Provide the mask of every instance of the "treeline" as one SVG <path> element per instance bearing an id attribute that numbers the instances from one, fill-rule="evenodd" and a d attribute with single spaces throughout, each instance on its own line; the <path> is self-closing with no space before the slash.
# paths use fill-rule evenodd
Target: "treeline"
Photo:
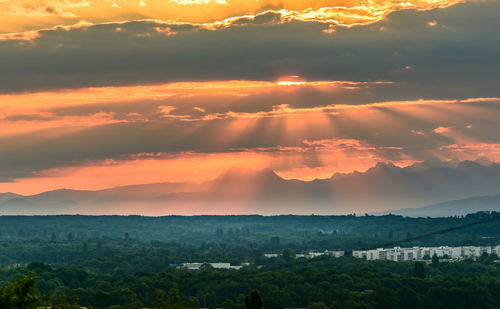
<path id="1" fill-rule="evenodd" d="M 0 277 L 4 286 L 1 291 L 2 301 L 20 298 L 8 296 L 26 290 L 27 300 L 35 297 L 46 304 L 63 304 L 68 306 L 75 304 L 92 308 L 208 308 L 245 309 L 245 297 L 252 290 L 258 290 L 264 309 L 303 308 L 319 309 L 352 308 L 483 308 L 500 307 L 500 264 L 485 256 L 478 261 L 466 261 L 454 263 L 436 263 L 430 265 L 408 262 L 368 261 L 352 258 L 338 258 L 324 257 L 308 260 L 295 260 L 282 257 L 270 260 L 264 267 L 248 266 L 239 271 L 227 271 L 214 269 L 207 265 L 197 272 L 167 266 L 159 272 L 134 271 L 128 272 L 122 269 L 120 263 L 109 263 L 109 268 L 115 270 L 111 273 L 97 273 L 77 266 L 53 266 L 42 263 L 33 263 L 23 267 L 0 270 Z M 38 278 L 36 291 L 31 280 Z M 18 288 L 23 283 L 30 288 Z"/>
<path id="2" fill-rule="evenodd" d="M 357 216 L 353 215 L 343 216 L 273 216 L 269 217 L 259 216 L 201 216 L 185 217 L 179 216 L 157 217 L 123 216 L 0 216 L 0 242 L 12 242 L 17 241 L 40 242 L 49 241 L 55 243 L 69 242 L 92 243 L 96 246 L 111 239 L 134 240 L 144 242 L 176 243 L 189 246 L 202 246 L 213 242 L 230 244 L 253 245 L 265 250 L 292 248 L 296 250 L 314 249 L 319 250 L 340 250 L 361 249 L 379 244 L 413 238 L 423 233 L 446 229 L 481 221 L 500 217 L 500 213 L 491 213 L 482 212 L 462 217 L 436 218 L 410 218 L 392 215 L 382 216 Z M 409 246 L 470 245 L 489 245 L 498 243 L 497 237 L 500 233 L 500 225 L 498 220 L 421 239 L 415 239 L 405 244 Z"/>

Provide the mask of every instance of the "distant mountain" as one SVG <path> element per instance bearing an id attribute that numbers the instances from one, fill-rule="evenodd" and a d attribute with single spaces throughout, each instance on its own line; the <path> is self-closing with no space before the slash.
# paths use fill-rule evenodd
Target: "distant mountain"
<path id="1" fill-rule="evenodd" d="M 413 207 L 475 196 L 500 194 L 500 165 L 496 164 L 485 166 L 469 161 L 464 161 L 454 167 L 433 166 L 428 168 L 416 167 L 399 168 L 389 164 L 379 164 L 363 173 L 354 173 L 346 177 L 337 178 L 333 177 L 331 181 L 334 195 L 337 203 L 350 207 L 354 210 L 361 209 L 369 211 L 374 211 L 382 209 L 397 209 Z"/>
<path id="2" fill-rule="evenodd" d="M 21 195 L 16 194 L 8 192 L 9 193 L 0 193 L 0 203 L 16 198 L 21 197 Z"/>
<path id="3" fill-rule="evenodd" d="M 379 164 L 362 173 L 337 174 L 328 179 L 310 181 L 288 180 L 282 178 L 270 170 L 255 171 L 233 168 L 220 175 L 217 179 L 198 184 L 188 183 L 159 183 L 127 186 L 95 191 L 67 190 L 56 190 L 30 196 L 23 196 L 7 193 L 0 195 L 0 214 L 132 214 L 155 215 L 180 214 L 284 214 L 329 214 L 379 212 L 384 210 L 409 208 L 478 196 L 496 195 L 500 194 L 500 164 L 483 165 L 470 161 L 464 161 L 459 163 L 435 162 L 402 168 L 389 164 Z M 471 208 L 471 212 L 490 207 L 482 204 Z"/>
<path id="4" fill-rule="evenodd" d="M 422 207 L 394 210 L 378 213 L 381 214 L 386 214 L 391 213 L 396 215 L 400 215 L 412 217 L 444 217 L 460 215 L 464 215 L 480 211 L 495 211 L 500 212 L 500 195 L 496 195 L 492 196 L 482 196 L 456 200 L 444 202 Z"/>

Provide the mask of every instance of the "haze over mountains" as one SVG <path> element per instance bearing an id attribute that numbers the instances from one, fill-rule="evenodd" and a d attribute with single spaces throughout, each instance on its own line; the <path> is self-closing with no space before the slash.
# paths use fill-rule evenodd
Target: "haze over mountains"
<path id="1" fill-rule="evenodd" d="M 427 216 L 432 217 L 443 217 L 453 215 L 463 216 L 474 211 L 500 211 L 500 195 L 493 195 L 491 196 L 481 196 L 449 201 L 430 205 L 422 207 L 404 209 L 387 211 L 379 213 L 377 214 L 386 214 L 390 213 L 398 215 L 413 217 L 423 217 Z"/>
<path id="2" fill-rule="evenodd" d="M 416 210 L 390 211 L 394 213 L 419 216 L 434 216 L 459 215 L 480 210 L 500 210 L 496 201 L 500 201 L 500 197 L 466 198 L 500 194 L 500 163 L 480 164 L 469 160 L 453 165 L 449 163 L 436 162 L 403 168 L 381 163 L 363 173 L 337 174 L 328 179 L 319 179 L 311 181 L 285 180 L 270 170 L 254 171 L 232 169 L 221 175 L 217 179 L 199 184 L 185 183 L 162 183 L 126 186 L 96 191 L 71 190 L 65 189 L 46 192 L 30 196 L 23 196 L 11 193 L 0 194 L 0 214 L 130 214 L 153 215 L 234 214 L 334 214 L 376 212 L 398 209 L 413 208 L 433 204 L 438 204 Z M 459 202 L 446 202 L 461 199 Z"/>

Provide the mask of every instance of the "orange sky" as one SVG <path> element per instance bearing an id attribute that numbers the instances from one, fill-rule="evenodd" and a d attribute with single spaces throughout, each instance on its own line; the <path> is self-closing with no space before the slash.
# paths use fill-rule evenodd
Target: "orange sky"
<path id="1" fill-rule="evenodd" d="M 224 125 L 212 142 L 217 145 L 236 145 L 261 126 L 265 120 L 266 134 L 281 136 L 274 147 L 241 148 L 226 146 L 225 152 L 204 153 L 195 151 L 177 152 L 139 153 L 83 162 L 77 165 L 48 168 L 37 171 L 30 177 L 19 178 L 0 184 L 0 190 L 26 194 L 33 194 L 62 187 L 93 190 L 122 185 L 161 182 L 200 182 L 213 179 L 229 168 L 240 166 L 256 169 L 271 168 L 283 177 L 306 180 L 329 177 L 337 172 L 346 173 L 365 170 L 379 162 L 390 162 L 400 166 L 405 166 L 420 162 L 419 158 L 403 152 L 404 146 L 397 144 L 381 146 L 365 140 L 343 137 L 344 131 L 352 125 L 376 136 L 377 128 L 381 126 L 424 139 L 442 137 L 454 141 L 434 150 L 434 156 L 447 161 L 453 153 L 459 159 L 474 159 L 481 156 L 494 161 L 500 160 L 499 144 L 482 142 L 467 134 L 473 125 L 458 127 L 437 126 L 444 118 L 454 114 L 468 114 L 486 120 L 488 111 L 473 105 L 486 102 L 494 107 L 500 102 L 500 98 L 479 98 L 460 100 L 427 100 L 372 102 L 358 105 L 335 104 L 313 107 L 292 107 L 287 104 L 278 104 L 268 111 L 233 112 L 222 111 L 209 114 L 210 105 L 197 106 L 188 114 L 174 114 L 181 107 L 167 106 L 170 99 L 211 101 L 213 97 L 220 99 L 245 99 L 273 94 L 283 98 L 284 102 L 303 90 L 329 93 L 357 91 L 356 89 L 387 86 L 392 83 L 372 83 L 340 81 L 327 81 L 295 84 L 252 81 L 220 81 L 216 82 L 163 84 L 144 86 L 91 88 L 0 96 L 2 106 L 0 138 L 14 138 L 33 135 L 45 141 L 119 123 L 153 123 L 164 120 L 141 118 L 141 113 L 126 119 L 117 119 L 114 112 L 100 111 L 99 107 L 109 103 L 111 108 L 125 105 L 140 112 L 144 99 L 159 105 L 159 117 L 187 123 L 193 131 L 218 121 L 224 121 Z M 405 117 L 437 123 L 426 131 L 414 130 L 403 121 Z M 53 111 L 62 108 L 98 108 L 92 112 L 61 116 Z M 327 132 L 334 137 L 326 139 L 307 139 L 310 132 Z M 289 141 L 299 138 L 297 146 L 286 146 Z M 390 153 L 399 153 L 394 158 Z"/>
<path id="2" fill-rule="evenodd" d="M 255 169 L 270 168 L 284 178 L 307 180 L 330 177 L 334 174 L 364 171 L 380 162 L 404 166 L 436 159 L 446 161 L 467 160 L 500 161 L 499 130 L 500 96 L 495 87 L 498 43 L 491 39 L 498 13 L 494 1 L 426 0 L 20 0 L 0 0 L 0 66 L 7 73 L 0 75 L 0 192 L 31 194 L 61 188 L 96 190 L 115 186 L 159 182 L 200 182 L 212 179 L 234 166 Z"/>
<path id="3" fill-rule="evenodd" d="M 173 20 L 181 22 L 206 23 L 208 27 L 222 25 L 237 17 L 254 15 L 270 10 L 280 11 L 287 18 L 292 19 L 316 21 L 349 26 L 359 24 L 364 24 L 379 21 L 392 11 L 404 9 L 414 9 L 425 10 L 446 7 L 461 2 L 457 0 L 414 0 L 410 1 L 390 0 L 378 0 L 374 1 L 360 0 L 325 0 L 319 1 L 311 0 L 305 1 L 299 0 L 182 0 L 50 0 L 32 1 L 28 0 L 18 0 L 14 1 L 0 1 L 0 33 L 19 32 L 44 28 L 50 28 L 57 25 L 72 25 L 82 21 L 93 23 L 100 23 L 142 19 Z"/>

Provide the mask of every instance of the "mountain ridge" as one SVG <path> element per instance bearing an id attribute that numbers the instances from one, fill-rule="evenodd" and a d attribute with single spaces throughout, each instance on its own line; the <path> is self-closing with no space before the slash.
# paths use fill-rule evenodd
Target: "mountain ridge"
<path id="1" fill-rule="evenodd" d="M 200 183 L 155 183 L 124 186 L 92 191 L 86 190 L 58 189 L 28 196 L 5 193 L 0 196 L 0 214 L 44 214 L 43 210 L 70 213 L 112 214 L 117 213 L 164 215 L 165 214 L 196 214 L 196 209 L 206 214 L 212 210 L 218 214 L 230 213 L 235 214 L 261 213 L 266 214 L 314 213 L 321 214 L 329 214 L 377 212 L 410 208 L 473 197 L 500 194 L 500 165 L 495 163 L 486 166 L 472 161 L 464 161 L 454 166 L 446 163 L 425 167 L 421 166 L 399 167 L 389 164 L 380 163 L 364 172 L 355 172 L 347 174 L 334 174 L 330 178 L 307 181 L 282 178 L 273 171 L 268 169 L 256 171 L 236 168 L 230 169 L 212 180 Z"/>

